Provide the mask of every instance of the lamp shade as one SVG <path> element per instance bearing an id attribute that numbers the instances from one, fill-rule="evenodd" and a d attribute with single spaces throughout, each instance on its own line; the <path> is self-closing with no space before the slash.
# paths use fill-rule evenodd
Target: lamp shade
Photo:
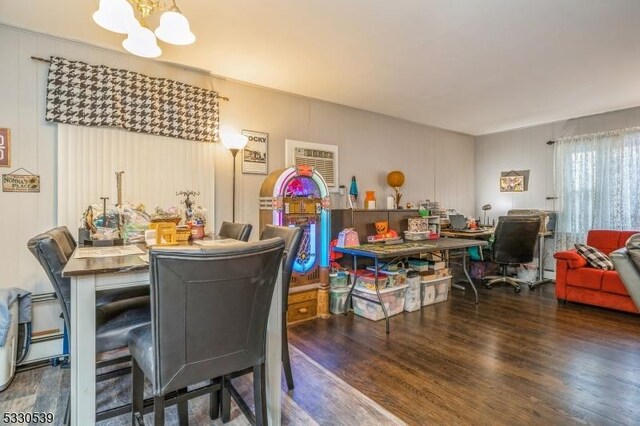
<path id="1" fill-rule="evenodd" d="M 160 26 L 155 31 L 155 35 L 161 40 L 168 43 L 176 45 L 188 45 L 193 43 L 196 39 L 195 35 L 191 32 L 189 23 L 186 17 L 177 11 L 167 11 L 162 14 L 160 20 Z"/>
<path id="2" fill-rule="evenodd" d="M 248 138 L 241 134 L 236 133 L 227 134 L 222 136 L 222 144 L 228 149 L 235 149 L 239 150 L 244 149 L 248 142 Z"/>
<path id="3" fill-rule="evenodd" d="M 150 29 L 140 26 L 138 28 L 129 33 L 128 38 L 123 41 L 122 46 L 129 52 L 138 56 L 149 58 L 154 58 L 161 55 L 162 51 L 158 45 L 154 34 Z"/>
<path id="4" fill-rule="evenodd" d="M 93 20 L 100 26 L 110 31 L 122 34 L 126 34 L 132 31 L 136 28 L 140 26 L 138 22 L 135 18 L 133 9 L 130 3 L 126 0 L 100 0 L 99 4 L 99 8 L 93 15 Z"/>

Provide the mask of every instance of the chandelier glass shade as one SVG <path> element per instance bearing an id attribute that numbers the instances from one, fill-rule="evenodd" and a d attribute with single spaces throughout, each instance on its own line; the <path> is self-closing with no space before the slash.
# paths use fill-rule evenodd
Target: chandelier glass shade
<path id="1" fill-rule="evenodd" d="M 100 0 L 98 9 L 93 15 L 93 20 L 100 26 L 110 31 L 128 35 L 122 44 L 125 49 L 134 55 L 150 58 L 161 56 L 162 51 L 157 43 L 157 39 L 175 45 L 188 45 L 195 42 L 196 36 L 191 32 L 188 20 L 180 11 L 174 0 L 171 7 L 166 7 L 162 0 Z M 154 13 L 164 11 L 160 17 L 160 24 L 154 32 L 149 29 L 146 22 L 147 18 Z M 136 10 L 140 17 L 136 19 Z"/>

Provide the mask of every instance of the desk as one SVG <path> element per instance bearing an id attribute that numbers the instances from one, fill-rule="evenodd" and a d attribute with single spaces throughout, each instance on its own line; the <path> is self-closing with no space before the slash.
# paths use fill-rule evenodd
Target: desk
<path id="1" fill-rule="evenodd" d="M 95 299 L 96 291 L 103 290 L 149 285 L 149 277 L 148 264 L 137 255 L 113 257 L 76 259 L 73 254 L 64 269 L 61 276 L 71 278 L 71 328 L 70 332 L 71 388 L 71 424 L 75 426 L 91 425 L 95 424 L 96 412 L 96 358 L 95 347 L 96 313 Z M 279 425 L 281 417 L 280 391 L 281 371 L 281 363 L 282 281 L 279 273 L 271 304 L 267 329 L 266 356 L 266 378 L 268 417 L 269 424 Z M 171 249 L 182 248 L 198 249 L 198 246 L 172 246 Z"/>
<path id="2" fill-rule="evenodd" d="M 544 279 L 544 262 L 546 238 L 554 235 L 554 232 L 547 231 L 547 232 L 538 232 L 538 272 L 537 279 L 534 283 L 529 283 L 529 288 L 533 289 L 545 283 L 553 282 L 553 279 Z M 441 236 L 453 238 L 490 238 L 494 232 L 494 228 L 484 229 L 482 232 L 474 232 L 472 233 L 455 231 L 449 230 L 441 232 Z"/>
<path id="3" fill-rule="evenodd" d="M 475 239 L 480 238 L 490 238 L 494 232 L 494 228 L 487 228 L 477 232 L 467 232 L 451 230 L 442 230 L 440 234 L 442 237 L 461 238 Z"/>
<path id="4" fill-rule="evenodd" d="M 353 256 L 354 274 L 357 269 L 357 257 L 360 256 L 374 259 L 375 282 L 378 278 L 379 262 L 385 260 L 388 264 L 398 259 L 420 254 L 436 251 L 445 251 L 447 259 L 450 251 L 466 249 L 472 247 L 477 247 L 481 248 L 487 245 L 487 241 L 467 239 L 441 239 L 429 240 L 413 241 L 390 245 L 380 244 L 367 244 L 351 247 L 334 247 L 335 251 Z M 477 305 L 478 303 L 478 295 L 477 290 L 472 280 L 468 274 L 466 263 L 466 255 L 463 255 L 463 268 L 465 275 L 475 294 L 475 299 Z M 386 332 L 389 333 L 389 318 L 376 284 L 375 288 L 378 298 L 378 302 L 373 302 L 380 305 L 385 316 Z M 351 286 L 346 303 L 348 307 L 350 297 L 360 297 L 352 294 L 355 283 L 355 279 Z"/>

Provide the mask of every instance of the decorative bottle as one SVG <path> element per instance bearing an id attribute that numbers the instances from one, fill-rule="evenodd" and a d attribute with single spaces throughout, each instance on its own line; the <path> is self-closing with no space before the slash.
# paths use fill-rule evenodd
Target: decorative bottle
<path id="1" fill-rule="evenodd" d="M 364 201 L 365 209 L 376 209 L 376 204 L 375 191 L 366 191 L 366 195 Z"/>
<path id="2" fill-rule="evenodd" d="M 358 197 L 358 189 L 357 185 L 356 178 L 355 176 L 352 176 L 351 184 L 349 194 L 353 196 L 356 201 L 357 201 Z"/>

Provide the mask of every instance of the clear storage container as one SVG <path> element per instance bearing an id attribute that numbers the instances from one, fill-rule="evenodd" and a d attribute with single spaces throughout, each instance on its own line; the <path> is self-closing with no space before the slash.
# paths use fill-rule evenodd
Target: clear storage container
<path id="1" fill-rule="evenodd" d="M 345 286 L 346 287 L 334 288 L 330 289 L 330 305 L 329 309 L 332 314 L 340 314 L 345 313 L 346 309 L 345 305 L 350 288 Z"/>
<path id="2" fill-rule="evenodd" d="M 422 306 L 425 306 L 445 301 L 448 299 L 448 295 L 451 284 L 452 276 L 445 277 L 428 281 L 422 281 L 423 290 L 422 295 Z"/>
<path id="3" fill-rule="evenodd" d="M 354 288 L 353 294 L 361 296 L 366 299 L 361 299 L 357 297 L 352 297 L 354 314 L 376 321 L 384 319 L 384 313 L 381 306 L 375 303 L 379 301 L 375 290 L 371 290 L 364 288 Z M 408 286 L 404 285 L 380 290 L 379 292 L 387 312 L 388 316 L 396 315 L 402 312 L 404 308 L 405 298 L 405 293 Z"/>
<path id="4" fill-rule="evenodd" d="M 357 270 L 356 272 L 357 274 L 355 280 L 355 288 L 369 289 L 375 291 L 375 273 L 367 270 Z M 388 278 L 385 274 L 379 273 L 378 276 L 377 285 L 378 289 L 383 289 L 388 286 Z"/>
<path id="5" fill-rule="evenodd" d="M 421 305 L 420 295 L 421 289 L 421 278 L 419 274 L 415 272 L 410 271 L 407 276 L 407 284 L 408 286 L 405 294 L 404 311 L 411 312 L 420 309 Z"/>
<path id="6" fill-rule="evenodd" d="M 348 279 L 349 275 L 346 270 L 342 271 L 343 270 L 335 272 L 329 274 L 329 283 L 331 288 L 340 288 L 348 286 Z"/>

